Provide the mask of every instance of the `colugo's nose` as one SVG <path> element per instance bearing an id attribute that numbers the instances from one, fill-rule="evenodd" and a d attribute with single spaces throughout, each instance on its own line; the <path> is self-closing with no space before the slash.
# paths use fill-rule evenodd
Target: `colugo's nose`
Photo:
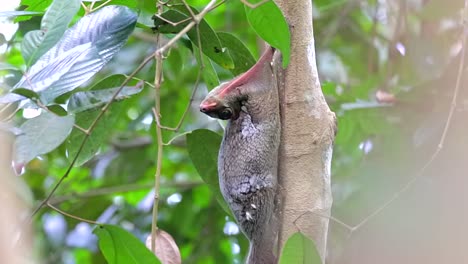
<path id="1" fill-rule="evenodd" d="M 216 102 L 202 102 L 202 104 L 200 106 L 200 111 L 204 113 L 206 113 L 210 111 L 211 111 L 211 109 L 215 108 L 217 104 Z"/>
<path id="2" fill-rule="evenodd" d="M 200 105 L 200 111 L 204 113 L 206 113 L 208 111 L 208 107 L 202 105 L 201 107 Z"/>

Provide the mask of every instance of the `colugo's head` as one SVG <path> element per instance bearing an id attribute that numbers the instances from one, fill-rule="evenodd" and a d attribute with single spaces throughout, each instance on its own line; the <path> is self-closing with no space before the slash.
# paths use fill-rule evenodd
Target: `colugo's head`
<path id="1" fill-rule="evenodd" d="M 223 120 L 236 120 L 239 116 L 241 109 L 241 101 L 240 96 L 233 95 L 231 91 L 229 94 L 226 89 L 229 83 L 224 83 L 212 90 L 200 104 L 200 111 L 206 114 L 211 117 Z"/>
<path id="2" fill-rule="evenodd" d="M 212 90 L 202 102 L 200 106 L 200 111 L 214 118 L 225 120 L 236 120 L 240 114 L 242 104 L 246 102 L 246 100 L 253 97 L 257 93 L 269 87 L 264 87 L 262 80 L 273 78 L 271 71 L 271 63 L 274 51 L 274 49 L 270 47 L 265 52 L 256 64 L 247 71 L 229 82 L 224 83 Z"/>

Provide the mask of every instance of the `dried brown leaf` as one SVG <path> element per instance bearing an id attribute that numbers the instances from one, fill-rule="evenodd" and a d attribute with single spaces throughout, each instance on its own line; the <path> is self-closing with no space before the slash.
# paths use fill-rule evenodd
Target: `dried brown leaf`
<path id="1" fill-rule="evenodd" d="M 377 90 L 375 94 L 376 100 L 380 103 L 394 103 L 396 102 L 396 98 L 395 95 L 383 90 Z"/>
<path id="2" fill-rule="evenodd" d="M 162 230 L 158 229 L 156 235 L 156 239 L 155 244 L 156 242 L 155 254 L 161 262 L 163 264 L 181 264 L 181 256 L 180 251 L 175 241 L 172 236 L 168 233 Z M 147 238 L 145 243 L 147 248 L 151 250 L 151 233 Z"/>

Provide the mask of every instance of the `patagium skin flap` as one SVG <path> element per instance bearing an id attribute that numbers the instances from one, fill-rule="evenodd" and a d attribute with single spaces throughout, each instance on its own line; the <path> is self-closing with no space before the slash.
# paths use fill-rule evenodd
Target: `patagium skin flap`
<path id="1" fill-rule="evenodd" d="M 250 249 L 247 263 L 251 264 L 268 263 L 275 263 L 276 259 L 273 253 L 275 228 L 274 221 L 275 200 L 277 189 L 277 168 L 278 150 L 280 139 L 280 126 L 278 92 L 277 83 L 272 64 L 274 49 L 268 48 L 257 63 L 245 73 L 226 83 L 222 84 L 210 92 L 200 105 L 200 111 L 212 117 L 228 121 L 219 153 L 218 162 L 218 170 L 220 186 L 223 195 L 230 207 L 241 229 L 250 241 Z"/>

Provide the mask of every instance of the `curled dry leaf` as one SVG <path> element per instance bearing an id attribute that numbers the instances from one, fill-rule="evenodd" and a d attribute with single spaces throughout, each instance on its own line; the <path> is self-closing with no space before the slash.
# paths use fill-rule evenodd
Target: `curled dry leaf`
<path id="1" fill-rule="evenodd" d="M 396 102 L 396 100 L 395 95 L 383 90 L 377 90 L 375 94 L 376 100 L 380 103 L 387 103 L 391 104 Z"/>
<path id="2" fill-rule="evenodd" d="M 162 264 L 181 264 L 181 256 L 180 251 L 172 236 L 168 233 L 162 230 L 158 229 L 156 235 L 156 246 L 154 254 L 158 257 Z M 145 243 L 147 248 L 151 249 L 151 233 L 147 238 Z"/>

